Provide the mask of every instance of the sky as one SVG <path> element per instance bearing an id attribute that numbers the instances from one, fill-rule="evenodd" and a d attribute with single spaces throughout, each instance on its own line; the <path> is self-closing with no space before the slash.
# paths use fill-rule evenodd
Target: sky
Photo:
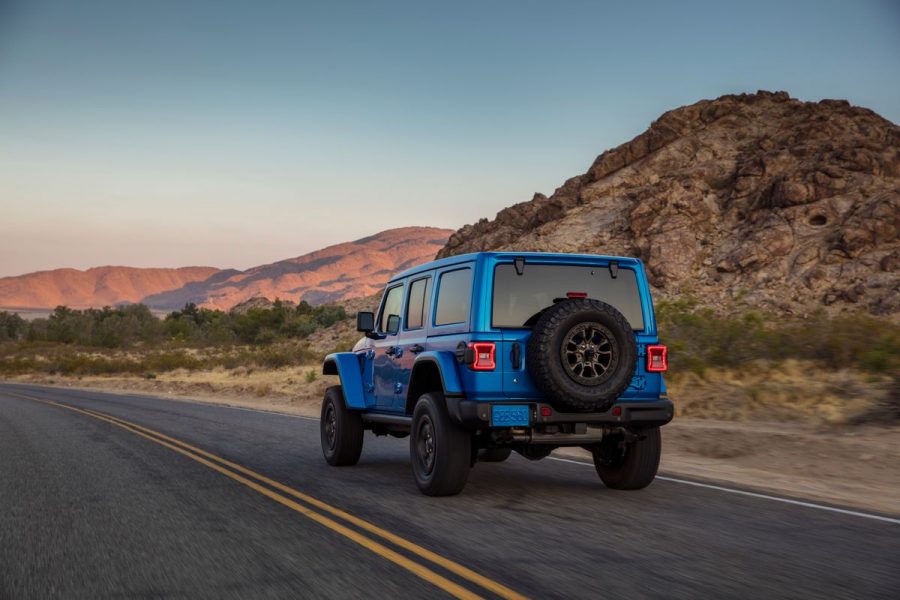
<path id="1" fill-rule="evenodd" d="M 85 268 L 98 265 L 251 267 L 398 226 L 425 225 L 457 228 L 540 193 L 550 194 L 568 178 L 584 172 L 599 153 L 635 137 L 665 110 L 728 93 L 783 89 L 799 99 L 846 98 L 900 124 L 900 0 L 704 2 L 549 2 L 543 1 L 277 2 L 90 0 L 0 0 L 0 277 L 59 267 Z"/>

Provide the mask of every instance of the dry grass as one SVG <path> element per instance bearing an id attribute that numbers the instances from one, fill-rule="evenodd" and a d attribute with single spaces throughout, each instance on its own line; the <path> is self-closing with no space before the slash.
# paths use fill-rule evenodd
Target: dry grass
<path id="1" fill-rule="evenodd" d="M 71 386 L 179 397 L 217 403 L 224 403 L 301 414 L 316 414 L 326 387 L 335 384 L 334 378 L 317 376 L 315 381 L 309 381 L 307 376 L 310 371 L 321 372 L 321 364 L 278 368 L 239 367 L 232 369 L 221 367 L 201 371 L 182 369 L 159 373 L 151 377 L 124 374 L 108 375 L 88 375 L 76 377 L 63 377 L 58 375 L 32 374 L 16 376 L 15 380 L 43 384 Z"/>
<path id="2" fill-rule="evenodd" d="M 847 369 L 834 370 L 823 368 L 810 361 L 788 360 L 777 364 L 757 360 L 738 369 L 706 370 L 702 375 L 694 373 L 677 374 L 669 378 L 669 393 L 675 402 L 678 416 L 736 421 L 791 421 L 815 424 L 841 425 L 865 421 L 890 400 L 893 381 L 891 377 Z"/>

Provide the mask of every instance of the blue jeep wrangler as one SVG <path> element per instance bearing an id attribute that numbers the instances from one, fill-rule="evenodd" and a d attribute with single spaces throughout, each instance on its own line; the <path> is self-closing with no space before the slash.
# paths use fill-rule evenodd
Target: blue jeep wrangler
<path id="1" fill-rule="evenodd" d="M 674 407 L 667 396 L 662 374 L 667 368 L 667 349 L 658 343 L 654 311 L 642 262 L 633 258 L 569 254 L 482 252 L 437 260 L 399 273 L 388 283 L 377 313 L 358 312 L 357 329 L 365 334 L 352 351 L 327 355 L 322 372 L 340 377 L 340 385 L 327 388 L 321 412 L 321 443 L 327 463 L 337 466 L 356 464 L 361 454 L 364 432 L 410 438 L 411 467 L 419 489 L 428 496 L 459 494 L 475 461 L 504 461 L 513 450 L 534 461 L 545 457 L 560 446 L 580 446 L 592 452 L 597 472 L 608 488 L 637 489 L 647 486 L 656 476 L 661 448 L 659 427 L 671 421 Z"/>

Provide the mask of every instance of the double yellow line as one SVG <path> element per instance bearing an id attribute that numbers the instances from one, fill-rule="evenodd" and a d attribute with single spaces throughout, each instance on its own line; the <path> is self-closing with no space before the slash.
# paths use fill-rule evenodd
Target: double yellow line
<path id="1" fill-rule="evenodd" d="M 405 569 L 457 598 L 469 600 L 481 598 L 480 595 L 370 537 L 348 526 L 351 525 L 439 567 L 501 598 L 509 600 L 526 600 L 525 596 L 462 565 L 437 554 L 389 531 L 247 468 L 159 432 L 104 413 L 11 392 L 3 392 L 4 394 L 61 408 L 102 420 L 165 447 L 226 476 L 333 531 Z"/>

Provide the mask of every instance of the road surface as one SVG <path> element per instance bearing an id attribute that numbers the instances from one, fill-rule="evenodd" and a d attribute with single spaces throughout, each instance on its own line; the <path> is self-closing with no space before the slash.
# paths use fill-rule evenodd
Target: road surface
<path id="1" fill-rule="evenodd" d="M 321 455 L 316 419 L 147 397 L 8 384 L 0 385 L 0 598 L 193 597 L 396 598 L 900 598 L 900 520 L 893 516 L 845 513 L 660 479 L 643 492 L 606 490 L 589 465 L 553 460 L 530 462 L 516 455 L 503 464 L 478 463 L 462 496 L 432 499 L 419 494 L 410 473 L 407 440 L 367 436 L 360 465 L 346 468 L 327 467 Z"/>

